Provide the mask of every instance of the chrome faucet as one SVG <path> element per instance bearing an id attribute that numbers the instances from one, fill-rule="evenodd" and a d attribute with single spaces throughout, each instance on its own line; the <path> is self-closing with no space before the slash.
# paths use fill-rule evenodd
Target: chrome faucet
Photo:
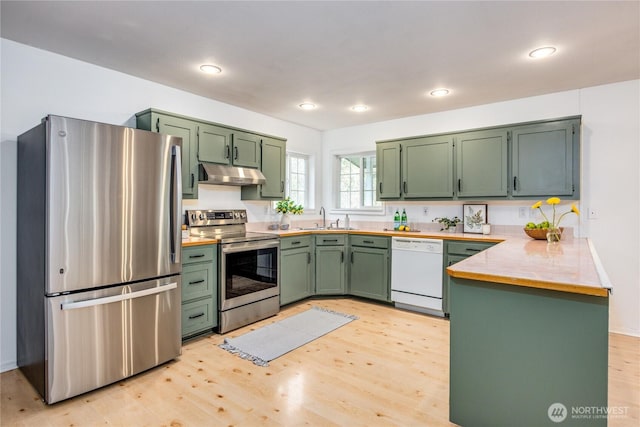
<path id="1" fill-rule="evenodd" d="M 321 206 L 319 214 L 323 215 L 322 216 L 322 228 L 326 228 L 326 217 L 325 208 Z"/>

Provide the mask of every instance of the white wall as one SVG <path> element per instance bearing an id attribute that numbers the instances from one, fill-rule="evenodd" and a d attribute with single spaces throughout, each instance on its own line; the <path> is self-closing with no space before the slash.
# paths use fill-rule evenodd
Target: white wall
<path id="1" fill-rule="evenodd" d="M 16 136 L 37 125 L 47 113 L 135 127 L 135 113 L 151 107 L 286 138 L 288 149 L 311 155 L 320 163 L 321 132 L 171 88 L 124 74 L 2 39 L 1 43 L 0 184 L 0 357 L 0 371 L 16 367 L 16 233 Z M 266 221 L 271 217 L 264 212 L 268 202 L 241 202 L 239 187 L 199 185 L 200 197 L 197 201 L 185 201 L 184 208 L 248 208 L 250 221 Z M 315 191 L 319 199 L 321 183 L 319 179 Z"/>
<path id="2" fill-rule="evenodd" d="M 323 135 L 323 176 L 333 176 L 332 161 L 335 154 L 350 149 L 355 152 L 375 150 L 375 140 L 380 140 L 461 130 L 576 115 L 582 115 L 582 143 L 581 147 L 582 181 L 580 206 L 582 213 L 581 217 L 568 216 L 562 225 L 573 226 L 576 235 L 591 238 L 615 288 L 610 300 L 610 331 L 640 336 L 640 228 L 638 218 L 640 210 L 640 178 L 638 164 L 640 157 L 640 80 L 619 83 L 582 89 L 412 117 L 360 126 L 327 131 Z M 390 210 L 406 207 L 410 221 L 427 222 L 438 216 L 460 215 L 462 202 L 388 202 L 383 220 L 391 221 Z M 488 222 L 503 225 L 524 225 L 529 219 L 519 217 L 519 207 L 529 207 L 531 203 L 524 201 L 488 202 Z M 327 207 L 335 207 L 330 185 L 326 183 L 323 190 L 323 201 Z M 354 220 L 381 221 L 381 216 L 367 216 L 351 215 Z M 587 219 L 588 208 L 596 209 L 598 219 Z M 423 216 L 423 206 L 429 207 L 429 215 Z"/>

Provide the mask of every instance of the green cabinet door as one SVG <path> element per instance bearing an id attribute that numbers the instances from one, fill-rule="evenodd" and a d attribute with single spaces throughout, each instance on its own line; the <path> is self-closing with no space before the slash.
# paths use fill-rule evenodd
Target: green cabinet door
<path id="1" fill-rule="evenodd" d="M 385 142 L 377 144 L 376 148 L 377 178 L 378 182 L 376 192 L 377 200 L 394 199 L 399 199 L 401 196 L 401 171 L 400 167 L 401 161 L 401 146 L 399 142 Z"/>
<path id="2" fill-rule="evenodd" d="M 402 191 L 405 199 L 418 198 L 451 198 L 453 194 L 453 137 L 449 135 L 438 136 L 413 139 L 402 143 Z"/>
<path id="3" fill-rule="evenodd" d="M 198 174 L 197 151 L 197 129 L 198 125 L 196 122 L 156 112 L 152 110 L 147 110 L 136 115 L 137 123 L 137 128 L 170 135 L 182 138 L 182 145 L 181 149 L 182 159 L 181 163 L 182 169 L 182 185 L 183 189 L 182 194 L 184 199 L 197 199 L 198 195 L 198 184 L 197 180 Z"/>
<path id="4" fill-rule="evenodd" d="M 507 155 L 508 139 L 508 131 L 503 129 L 496 129 L 463 133 L 456 135 L 456 189 L 458 197 L 482 197 L 507 196 L 508 188 L 507 182 L 508 178 L 508 159 Z"/>
<path id="5" fill-rule="evenodd" d="M 356 247 L 352 247 L 350 253 L 349 280 L 349 293 L 352 295 L 384 301 L 389 301 L 390 292 L 389 269 L 389 250 L 385 249 Z"/>
<path id="6" fill-rule="evenodd" d="M 234 131 L 232 138 L 232 148 L 231 150 L 232 164 L 239 167 L 258 168 L 260 167 L 260 145 L 261 139 L 259 135 L 238 131 Z"/>
<path id="7" fill-rule="evenodd" d="M 186 339 L 199 334 L 211 332 L 218 324 L 218 302 L 218 280 L 217 257 L 217 245 L 203 245 L 197 246 L 183 247 L 182 252 L 183 267 L 182 278 L 182 338 Z"/>
<path id="8" fill-rule="evenodd" d="M 200 124 L 198 130 L 198 160 L 201 162 L 208 162 L 227 165 L 231 163 L 231 147 L 232 131 L 226 128 L 204 124 Z"/>
<path id="9" fill-rule="evenodd" d="M 261 169 L 266 179 L 266 183 L 261 186 L 261 197 L 266 198 L 273 198 L 280 199 L 284 198 L 285 171 L 286 153 L 286 145 L 285 141 L 269 138 L 263 138 L 261 144 Z"/>
<path id="10" fill-rule="evenodd" d="M 281 273 L 280 296 L 280 304 L 283 305 L 309 297 L 313 294 L 313 277 L 314 269 L 313 256 L 311 247 L 300 248 L 281 251 Z"/>
<path id="11" fill-rule="evenodd" d="M 344 294 L 346 277 L 345 272 L 345 250 L 344 246 L 318 246 L 316 249 L 316 294 Z"/>
<path id="12" fill-rule="evenodd" d="M 262 137 L 260 148 L 260 168 L 266 179 L 266 183 L 262 185 L 256 185 L 242 186 L 241 191 L 241 200 L 279 200 L 283 199 L 285 195 L 286 153 L 286 141 L 278 139 L 266 137 Z"/>
<path id="13" fill-rule="evenodd" d="M 511 181 L 513 196 L 574 196 L 574 138 L 579 126 L 579 122 L 574 120 L 545 123 L 514 128 L 512 132 L 512 174 Z"/>

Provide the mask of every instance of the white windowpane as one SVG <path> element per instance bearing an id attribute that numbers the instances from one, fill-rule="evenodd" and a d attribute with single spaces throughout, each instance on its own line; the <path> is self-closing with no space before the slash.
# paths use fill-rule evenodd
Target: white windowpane
<path id="1" fill-rule="evenodd" d="M 308 166 L 307 168 L 308 157 L 303 155 L 293 154 L 289 153 L 287 156 L 286 196 L 290 197 L 296 204 L 300 204 L 304 207 L 306 207 L 308 203 L 307 196 L 308 189 L 306 187 Z"/>
<path id="2" fill-rule="evenodd" d="M 339 208 L 346 209 L 353 209 L 370 208 L 376 206 L 381 206 L 381 204 L 375 200 L 376 172 L 376 165 L 375 155 L 359 156 L 338 156 L 339 164 L 338 179 L 339 197 L 338 201 Z"/>

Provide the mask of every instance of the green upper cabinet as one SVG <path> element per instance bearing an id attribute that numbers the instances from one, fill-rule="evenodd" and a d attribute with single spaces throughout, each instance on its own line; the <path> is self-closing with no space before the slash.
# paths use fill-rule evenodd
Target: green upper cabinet
<path id="1" fill-rule="evenodd" d="M 377 178 L 378 182 L 377 189 L 377 200 L 392 199 L 398 199 L 401 195 L 401 171 L 400 167 L 401 161 L 401 146 L 399 142 L 385 142 L 377 144 L 376 149 Z"/>
<path id="2" fill-rule="evenodd" d="M 222 127 L 204 124 L 200 124 L 198 130 L 199 147 L 198 158 L 199 162 L 208 162 L 222 164 L 231 164 L 231 150 L 232 130 Z"/>
<path id="3" fill-rule="evenodd" d="M 155 109 L 149 109 L 136 114 L 136 128 L 182 137 L 182 169 L 183 199 L 198 199 L 198 164 L 202 162 L 257 169 L 261 169 L 267 180 L 266 184 L 245 186 L 241 189 L 241 199 L 246 200 L 276 200 L 284 198 L 284 188 L 286 153 L 286 140 L 272 137 L 225 126 Z"/>
<path id="4" fill-rule="evenodd" d="M 259 135 L 238 131 L 223 127 L 204 124 L 200 124 L 198 133 L 199 141 L 198 161 L 203 162 L 208 162 L 241 167 L 255 168 L 259 168 L 260 164 L 260 145 L 261 139 Z"/>
<path id="5" fill-rule="evenodd" d="M 402 143 L 402 191 L 404 199 L 445 198 L 453 197 L 453 137 L 449 135 L 438 136 L 413 139 Z"/>
<path id="6" fill-rule="evenodd" d="M 565 118 L 500 126 L 446 134 L 432 135 L 376 142 L 378 184 L 376 200 L 430 200 L 484 198 L 491 199 L 514 199 L 528 197 L 563 196 L 575 199 L 579 198 L 580 167 L 580 115 Z"/>
<path id="7" fill-rule="evenodd" d="M 232 138 L 231 162 L 233 166 L 255 168 L 260 168 L 260 147 L 261 137 L 255 134 L 237 131 L 234 130 Z"/>
<path id="8" fill-rule="evenodd" d="M 198 196 L 198 182 L 197 137 L 198 123 L 190 120 L 161 113 L 151 110 L 147 110 L 136 115 L 137 128 L 180 137 L 182 138 L 182 183 L 183 189 L 182 194 L 184 199 L 196 199 Z"/>
<path id="9" fill-rule="evenodd" d="M 458 197 L 492 197 L 507 196 L 508 192 L 508 155 L 508 133 L 506 129 L 493 129 L 480 131 L 468 132 L 455 135 L 456 155 L 456 179 L 455 184 Z"/>
<path id="10" fill-rule="evenodd" d="M 260 168 L 266 179 L 266 183 L 262 185 L 243 186 L 241 192 L 241 200 L 279 200 L 283 199 L 285 195 L 286 153 L 286 141 L 267 137 L 263 137 L 261 141 L 260 150 Z"/>
<path id="11" fill-rule="evenodd" d="M 577 183 L 579 183 L 579 174 L 574 169 L 579 167 L 574 156 L 574 150 L 577 146 L 577 134 L 579 130 L 579 120 L 566 120 L 561 121 L 537 124 L 515 128 L 512 132 L 511 176 L 512 194 L 517 197 L 564 196 L 577 197 Z"/>

